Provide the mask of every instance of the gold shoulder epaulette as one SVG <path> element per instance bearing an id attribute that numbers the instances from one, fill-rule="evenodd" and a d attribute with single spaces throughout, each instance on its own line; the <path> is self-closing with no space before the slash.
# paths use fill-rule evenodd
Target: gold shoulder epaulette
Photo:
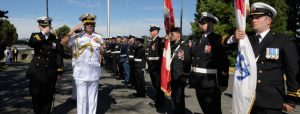
<path id="1" fill-rule="evenodd" d="M 37 34 L 33 37 L 40 41 L 41 39 L 39 35 Z"/>

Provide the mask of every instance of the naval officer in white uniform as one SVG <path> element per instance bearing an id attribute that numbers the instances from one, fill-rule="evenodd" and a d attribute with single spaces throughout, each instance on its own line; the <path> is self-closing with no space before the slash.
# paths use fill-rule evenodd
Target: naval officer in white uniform
<path id="1" fill-rule="evenodd" d="M 70 47 L 75 47 L 75 51 L 73 52 L 74 62 L 73 76 L 75 80 L 77 89 L 77 114 L 96 114 L 97 105 L 98 97 L 98 87 L 99 79 L 101 75 L 101 67 L 100 69 L 101 58 L 103 54 L 103 49 L 101 45 L 103 42 L 102 36 L 99 34 L 94 32 L 95 30 L 95 22 L 96 16 L 88 13 L 83 15 L 79 18 L 82 22 L 71 30 L 62 40 L 61 43 Z M 75 31 L 81 28 L 81 27 L 85 27 L 84 28 L 83 32 L 71 36 Z"/>

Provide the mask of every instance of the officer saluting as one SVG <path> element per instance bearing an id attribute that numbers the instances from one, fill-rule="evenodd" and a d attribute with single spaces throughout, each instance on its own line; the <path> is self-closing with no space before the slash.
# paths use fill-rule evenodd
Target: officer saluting
<path id="1" fill-rule="evenodd" d="M 161 61 L 163 50 L 164 45 L 162 42 L 162 40 L 158 35 L 160 28 L 159 26 L 154 25 L 150 25 L 150 32 L 151 40 L 149 44 L 148 51 L 148 58 L 147 56 L 148 62 L 148 67 L 152 84 L 156 91 L 155 103 L 151 102 L 150 105 L 153 107 L 162 107 L 165 99 L 163 91 L 160 88 L 160 82 L 161 65 Z"/>
<path id="2" fill-rule="evenodd" d="M 75 80 L 77 89 L 77 114 L 96 114 L 97 105 L 98 99 L 98 85 L 101 74 L 101 60 L 104 51 L 101 45 L 103 43 L 102 36 L 95 32 L 95 22 L 96 16 L 92 14 L 88 13 L 83 15 L 78 19 L 83 22 L 75 27 L 63 38 L 61 43 L 70 47 L 76 47 L 75 51 L 73 55 L 75 63 L 73 70 L 73 76 Z M 71 36 L 74 32 L 82 27 L 84 25 L 84 31 L 78 34 Z"/>
<path id="3" fill-rule="evenodd" d="M 290 112 L 295 108 L 297 100 L 300 98 L 300 89 L 299 82 L 296 80 L 299 79 L 299 57 L 295 43 L 288 36 L 284 34 L 280 34 L 272 32 L 270 28 L 272 24 L 272 20 L 277 14 L 275 9 L 269 5 L 261 2 L 252 4 L 251 9 L 249 16 L 253 33 L 247 33 L 247 35 L 252 46 L 254 54 L 257 59 L 257 76 L 256 97 L 250 114 L 282 114 L 282 111 Z M 245 32 L 240 30 L 236 30 L 233 36 L 227 38 L 224 43 L 227 45 L 236 44 L 240 39 L 244 38 L 246 34 Z M 285 83 L 286 81 L 287 93 L 285 93 Z M 286 80 L 283 78 L 285 73 Z"/>
<path id="4" fill-rule="evenodd" d="M 55 93 L 55 88 L 56 80 L 62 75 L 63 67 L 63 60 L 62 56 L 63 51 L 59 39 L 55 35 L 51 33 L 51 23 L 52 19 L 49 17 L 40 17 L 37 21 L 39 25 L 40 32 L 36 33 L 32 33 L 31 37 L 30 37 L 28 45 L 34 49 L 34 56 L 31 62 L 27 71 L 26 76 L 29 80 L 29 90 L 32 97 L 33 107 L 35 114 L 50 114 L 51 105 L 53 101 L 53 96 Z"/>
<path id="5" fill-rule="evenodd" d="M 229 61 L 226 56 L 225 49 L 221 43 L 222 39 L 221 36 L 213 32 L 215 25 L 218 21 L 217 17 L 207 12 L 203 12 L 199 18 L 199 26 L 201 37 L 194 40 L 191 47 L 192 67 L 192 73 L 190 79 L 190 86 L 196 89 L 196 95 L 201 108 L 205 114 L 222 114 L 221 107 L 221 93 L 227 88 L 228 84 L 228 77 Z"/>

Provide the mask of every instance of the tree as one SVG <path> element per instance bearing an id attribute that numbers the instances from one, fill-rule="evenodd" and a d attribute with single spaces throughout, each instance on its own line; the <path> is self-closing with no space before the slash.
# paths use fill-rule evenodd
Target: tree
<path id="1" fill-rule="evenodd" d="M 287 28 L 288 31 L 292 32 L 292 34 L 295 34 L 297 29 L 300 29 L 300 0 L 286 0 L 287 5 L 289 6 L 288 9 L 288 13 L 287 11 L 288 15 Z"/>
<path id="2" fill-rule="evenodd" d="M 67 34 L 70 30 L 70 29 L 67 25 L 63 25 L 63 26 L 56 29 L 55 32 L 58 37 L 61 38 Z"/>
<path id="3" fill-rule="evenodd" d="M 4 57 L 3 52 L 7 46 L 12 46 L 16 42 L 18 38 L 18 34 L 17 34 L 15 26 L 8 21 L 9 20 L 0 20 L 2 24 L 0 26 L 0 58 L 2 59 Z"/>

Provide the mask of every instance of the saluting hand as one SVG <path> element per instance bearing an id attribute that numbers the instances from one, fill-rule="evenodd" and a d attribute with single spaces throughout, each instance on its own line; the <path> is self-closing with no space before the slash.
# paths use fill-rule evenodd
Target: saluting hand
<path id="1" fill-rule="evenodd" d="M 82 26 L 83 28 L 84 22 L 83 22 L 81 23 L 80 23 L 73 28 L 73 32 L 74 31 L 81 29 Z"/>
<path id="2" fill-rule="evenodd" d="M 241 39 L 243 39 L 245 36 L 245 31 L 243 31 L 238 29 L 234 32 L 236 33 L 233 35 L 233 41 L 237 42 L 238 41 Z"/>

